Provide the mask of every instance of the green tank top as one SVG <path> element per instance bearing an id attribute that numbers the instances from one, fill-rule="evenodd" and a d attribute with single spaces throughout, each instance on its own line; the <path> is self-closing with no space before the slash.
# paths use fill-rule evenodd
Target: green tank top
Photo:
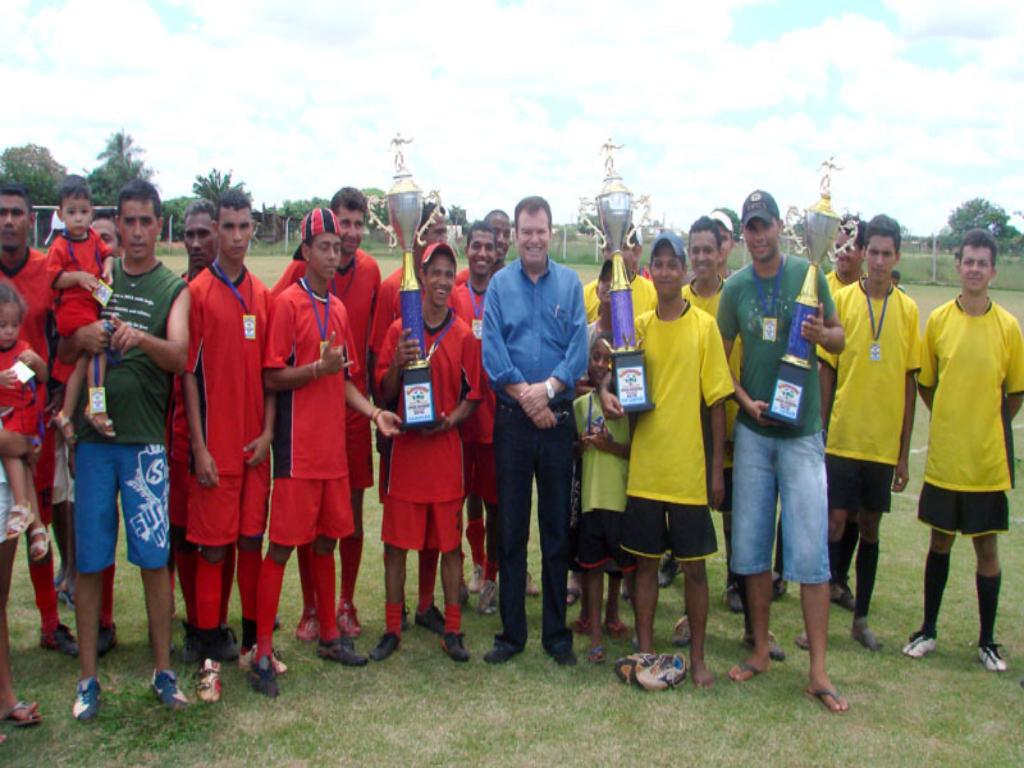
<path id="1" fill-rule="evenodd" d="M 105 382 L 107 406 L 116 434 L 112 441 L 101 437 L 82 416 L 87 400 L 87 387 L 83 386 L 83 393 L 78 409 L 78 438 L 87 442 L 112 442 L 122 444 L 164 444 L 166 440 L 166 421 L 172 378 L 139 349 L 135 348 L 124 354 L 116 364 L 108 360 Z M 116 314 L 121 320 L 154 336 L 166 338 L 168 316 L 173 303 L 185 285 L 184 281 L 160 262 L 149 271 L 141 275 L 126 275 L 119 259 L 115 263 L 113 277 L 113 295 L 103 313 L 104 318 Z"/>

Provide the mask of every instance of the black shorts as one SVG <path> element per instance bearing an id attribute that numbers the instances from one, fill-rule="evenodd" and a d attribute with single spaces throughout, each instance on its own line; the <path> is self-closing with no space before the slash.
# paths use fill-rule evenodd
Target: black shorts
<path id="1" fill-rule="evenodd" d="M 705 559 L 717 553 L 717 541 L 711 514 L 707 505 L 685 505 L 631 496 L 627 498 L 627 507 L 622 524 L 622 546 L 627 552 L 641 557 L 658 558 L 668 550 L 676 560 L 694 560 Z"/>
<path id="2" fill-rule="evenodd" d="M 889 512 L 891 507 L 891 490 L 894 472 L 894 467 L 883 463 L 826 454 L 827 488 L 829 510 L 838 509 L 854 512 L 862 510 L 875 513 Z"/>
<path id="3" fill-rule="evenodd" d="M 968 536 L 977 536 L 1008 531 L 1009 516 L 1006 494 L 1002 491 L 964 492 L 940 488 L 925 482 L 919 498 L 918 519 L 940 531 L 952 534 L 958 532 Z"/>
<path id="4" fill-rule="evenodd" d="M 733 496 L 732 485 L 733 467 L 725 467 L 723 473 L 725 491 L 722 502 L 717 509 L 718 512 L 725 513 L 732 513 L 732 500 Z M 709 499 L 710 497 L 710 482 L 709 484 Z"/>
<path id="5" fill-rule="evenodd" d="M 635 558 L 621 548 L 621 536 L 623 512 L 599 509 L 583 513 L 579 527 L 579 538 L 576 559 L 580 567 L 586 571 L 605 568 L 613 563 L 621 572 L 628 572 L 635 568 Z"/>

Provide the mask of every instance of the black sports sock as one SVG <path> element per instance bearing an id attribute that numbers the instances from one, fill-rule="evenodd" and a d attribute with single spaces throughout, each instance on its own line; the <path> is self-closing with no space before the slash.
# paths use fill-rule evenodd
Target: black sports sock
<path id="1" fill-rule="evenodd" d="M 865 618 L 868 614 L 871 598 L 875 583 L 879 553 L 879 542 L 867 542 L 861 539 L 856 561 L 856 589 L 854 619 Z"/>
<path id="2" fill-rule="evenodd" d="M 976 574 L 976 583 L 978 600 L 980 624 L 979 647 L 994 644 L 994 627 L 996 618 L 1001 580 L 1001 572 L 994 576 L 988 577 Z"/>
<path id="3" fill-rule="evenodd" d="M 247 650 L 256 645 L 257 639 L 257 628 L 256 621 L 252 619 L 247 619 L 242 617 L 242 648 Z"/>
<path id="4" fill-rule="evenodd" d="M 839 575 L 840 571 L 840 566 L 842 539 L 834 542 L 830 540 L 828 543 L 828 549 L 830 573 L 830 580 L 832 584 L 839 584 L 841 580 Z"/>
<path id="5" fill-rule="evenodd" d="M 783 535 L 781 525 L 781 515 L 777 524 L 775 546 L 775 558 L 774 571 L 781 579 L 784 572 L 783 541 Z"/>
<path id="6" fill-rule="evenodd" d="M 929 551 L 926 561 L 924 584 L 924 621 L 921 629 L 928 637 L 937 637 L 936 625 L 943 594 L 948 577 L 950 560 L 949 552 L 942 554 Z"/>
<path id="7" fill-rule="evenodd" d="M 744 620 L 745 634 L 749 636 L 753 634 L 751 619 L 746 586 L 746 577 L 742 575 L 736 574 L 736 579 L 737 591 L 742 605 Z"/>
<path id="8" fill-rule="evenodd" d="M 850 568 L 859 538 L 859 527 L 855 521 L 847 521 L 838 551 L 838 562 L 833 573 L 836 578 L 837 583 L 848 584 Z"/>

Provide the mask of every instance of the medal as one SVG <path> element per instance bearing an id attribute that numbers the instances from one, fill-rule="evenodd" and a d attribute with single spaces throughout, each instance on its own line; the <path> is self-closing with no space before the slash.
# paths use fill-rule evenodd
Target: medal
<path id="1" fill-rule="evenodd" d="M 880 338 L 885 318 L 889 295 L 892 291 L 892 288 L 886 293 L 876 329 L 875 318 L 871 298 L 867 291 L 866 284 L 862 284 L 867 302 L 872 335 L 872 342 L 869 349 L 869 359 L 873 362 L 881 362 L 881 349 Z"/>
<path id="2" fill-rule="evenodd" d="M 873 342 L 870 347 L 870 361 L 877 362 L 881 361 L 881 345 L 877 342 Z"/>
<path id="3" fill-rule="evenodd" d="M 323 358 L 325 352 L 329 349 L 330 345 L 329 341 L 324 340 L 319 342 L 319 352 L 320 358 Z"/>
<path id="4" fill-rule="evenodd" d="M 242 317 L 243 330 L 244 340 L 256 340 L 256 316 L 251 314 L 243 314 Z"/>
<path id="5" fill-rule="evenodd" d="M 93 296 L 101 306 L 106 307 L 110 300 L 113 294 L 113 288 L 101 280 L 92 293 Z"/>
<path id="6" fill-rule="evenodd" d="M 482 320 L 474 318 L 472 321 L 472 330 L 474 337 L 478 340 L 482 340 Z"/>
<path id="7" fill-rule="evenodd" d="M 762 340 L 771 342 L 775 342 L 777 338 L 778 322 L 776 317 L 764 317 L 762 320 Z"/>
<path id="8" fill-rule="evenodd" d="M 92 414 L 107 412 L 106 402 L 105 387 L 99 386 L 94 387 L 89 387 L 88 392 L 89 412 Z"/>

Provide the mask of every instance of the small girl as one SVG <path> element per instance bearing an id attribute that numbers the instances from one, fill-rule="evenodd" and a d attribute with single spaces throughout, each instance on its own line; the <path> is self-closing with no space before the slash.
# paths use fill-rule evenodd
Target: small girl
<path id="1" fill-rule="evenodd" d="M 26 306 L 22 298 L 9 283 L 0 283 L 0 419 L 5 430 L 16 432 L 36 440 L 40 440 L 46 381 L 48 377 L 46 362 L 19 336 Z M 15 501 L 8 514 L 7 537 L 14 537 L 27 530 L 29 534 L 30 557 L 35 561 L 44 559 L 49 550 L 48 535 L 36 512 L 37 508 L 32 471 L 24 458 L 5 458 L 1 460 Z"/>

